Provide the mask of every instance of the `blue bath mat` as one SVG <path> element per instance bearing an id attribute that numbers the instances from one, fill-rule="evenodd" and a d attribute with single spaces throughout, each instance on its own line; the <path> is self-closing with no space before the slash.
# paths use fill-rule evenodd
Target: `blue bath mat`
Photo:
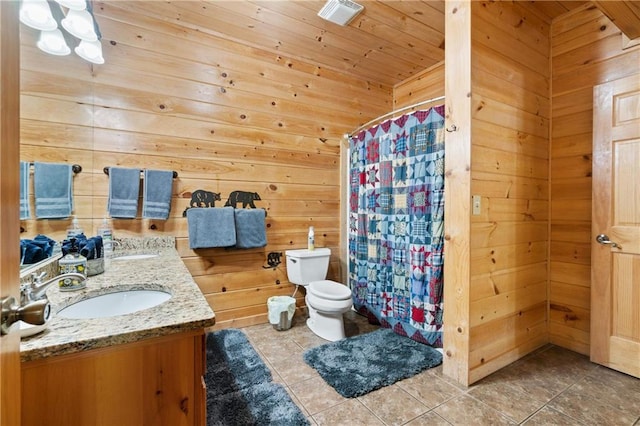
<path id="1" fill-rule="evenodd" d="M 305 351 L 303 355 L 304 361 L 313 368 L 317 370 L 321 377 L 341 395 L 348 398 L 360 396 L 382 387 L 390 385 L 399 380 L 410 377 L 422 371 L 439 365 L 442 361 L 442 354 L 434 348 L 395 333 L 390 329 L 384 328 L 368 333 L 319 346 Z"/>
<path id="2" fill-rule="evenodd" d="M 309 423 L 298 407 L 291 399 L 285 388 L 273 382 L 271 373 L 242 331 L 235 329 L 226 329 L 206 334 L 206 356 L 207 364 L 205 378 L 207 389 L 207 426 L 260 426 L 267 425 L 290 426 L 308 425 Z"/>

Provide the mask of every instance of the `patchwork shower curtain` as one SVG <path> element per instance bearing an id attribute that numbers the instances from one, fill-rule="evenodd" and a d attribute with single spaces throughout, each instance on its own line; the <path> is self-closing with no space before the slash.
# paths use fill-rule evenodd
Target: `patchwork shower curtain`
<path id="1" fill-rule="evenodd" d="M 360 312 L 376 319 L 385 327 L 392 328 L 395 332 L 436 347 L 442 347 L 443 234 L 444 228 L 444 106 L 437 106 L 425 111 L 417 111 L 383 123 L 361 132 L 350 138 L 349 262 L 349 283 L 353 293 L 354 306 Z"/>

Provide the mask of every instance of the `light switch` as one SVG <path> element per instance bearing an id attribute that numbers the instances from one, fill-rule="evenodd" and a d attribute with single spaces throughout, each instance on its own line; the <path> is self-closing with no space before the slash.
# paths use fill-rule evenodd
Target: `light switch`
<path id="1" fill-rule="evenodd" d="M 472 198 L 472 214 L 475 215 L 480 215 L 481 213 L 481 196 L 479 195 L 473 195 Z"/>

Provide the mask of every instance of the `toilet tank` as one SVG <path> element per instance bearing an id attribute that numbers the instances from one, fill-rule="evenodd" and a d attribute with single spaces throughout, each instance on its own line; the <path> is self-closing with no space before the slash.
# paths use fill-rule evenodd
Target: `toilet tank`
<path id="1" fill-rule="evenodd" d="M 285 251 L 288 280 L 294 284 L 307 286 L 310 282 L 324 280 L 327 274 L 331 252 L 329 248 L 317 248 L 314 250 L 301 249 L 295 250 L 289 250 Z"/>

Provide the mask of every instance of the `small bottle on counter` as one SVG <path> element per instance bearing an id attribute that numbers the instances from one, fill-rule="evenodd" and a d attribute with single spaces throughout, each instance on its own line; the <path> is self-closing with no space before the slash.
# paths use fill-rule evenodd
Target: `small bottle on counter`
<path id="1" fill-rule="evenodd" d="M 313 250 L 315 249 L 315 240 L 314 227 L 312 226 L 309 227 L 308 236 L 308 250 L 312 251 Z"/>
<path id="2" fill-rule="evenodd" d="M 105 268 L 109 262 L 112 256 L 113 246 L 113 233 L 111 228 L 108 222 L 106 216 L 97 231 L 99 236 L 102 238 L 103 248 L 103 255 L 105 263 Z"/>
<path id="3" fill-rule="evenodd" d="M 58 261 L 58 270 L 59 274 L 76 273 L 87 276 L 87 259 L 79 253 L 76 238 L 70 238 L 71 246 L 67 254 Z M 67 277 L 59 280 L 58 283 L 60 291 L 73 291 L 82 289 L 86 287 L 86 279 L 71 278 Z"/>
<path id="4" fill-rule="evenodd" d="M 72 222 L 71 226 L 67 229 L 67 235 L 66 239 L 71 239 L 71 238 L 84 233 L 83 229 L 80 227 L 76 216 L 73 216 Z"/>

